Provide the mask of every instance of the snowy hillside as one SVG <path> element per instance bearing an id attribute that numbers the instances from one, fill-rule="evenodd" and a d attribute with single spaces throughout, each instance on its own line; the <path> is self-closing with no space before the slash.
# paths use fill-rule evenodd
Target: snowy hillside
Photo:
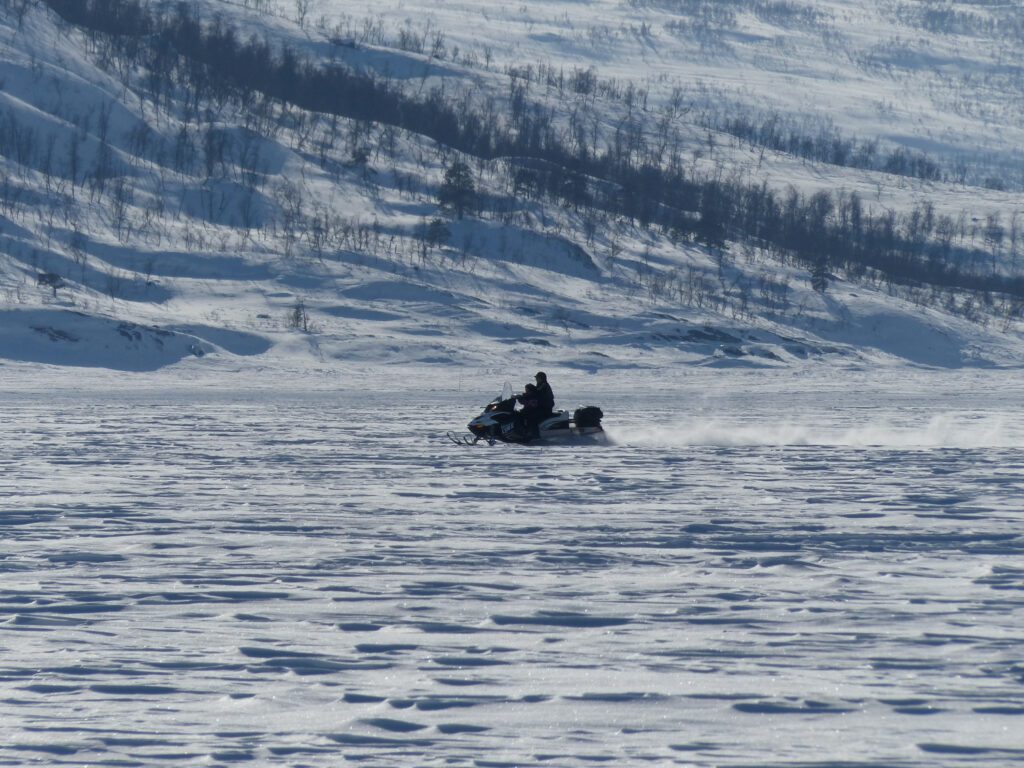
<path id="1" fill-rule="evenodd" d="M 381 363 L 402 362 L 484 364 L 519 359 L 588 368 L 678 363 L 759 366 L 901 360 L 933 366 L 1020 363 L 1020 95 L 1009 56 L 1020 14 L 987 6 L 940 12 L 919 5 L 654 2 L 378 5 L 364 16 L 342 2 L 191 3 L 185 19 L 160 3 L 6 0 L 0 6 L 0 239 L 0 360 L 149 371 L 187 359 Z M 471 189 L 457 205 L 445 196 L 445 177 L 461 162 Z M 145 36 L 131 35 L 134 8 L 156 12 Z M 325 94 L 341 83 L 355 95 L 327 104 Z M 245 71 L 272 73 L 262 84 L 247 81 Z M 850 218 L 868 223 L 849 238 Z"/>

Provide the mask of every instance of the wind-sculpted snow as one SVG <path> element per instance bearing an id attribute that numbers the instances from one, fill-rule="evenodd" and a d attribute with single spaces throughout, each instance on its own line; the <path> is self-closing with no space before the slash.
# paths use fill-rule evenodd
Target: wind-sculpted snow
<path id="1" fill-rule="evenodd" d="M 0 764 L 93 765 L 512 765 L 1009 765 L 1024 759 L 1024 662 L 1019 645 L 1024 591 L 1020 418 L 1005 416 L 998 441 L 903 442 L 708 440 L 687 444 L 634 439 L 644 428 L 727 405 L 764 433 L 784 409 L 825 434 L 843 435 L 865 414 L 852 407 L 826 412 L 812 382 L 795 395 L 782 380 L 749 397 L 751 379 L 709 401 L 681 395 L 638 392 L 605 395 L 606 424 L 625 435 L 616 446 L 580 448 L 456 447 L 442 433 L 465 423 L 480 399 L 463 393 L 373 394 L 376 387 L 327 393 L 166 389 L 75 393 L 5 392 L 0 455 Z M 871 420 L 926 435 L 932 419 L 961 408 L 958 397 L 931 390 L 932 404 L 908 414 L 897 394 L 871 396 Z M 994 380 L 987 405 L 976 403 L 971 417 L 991 426 L 1002 409 Z"/>

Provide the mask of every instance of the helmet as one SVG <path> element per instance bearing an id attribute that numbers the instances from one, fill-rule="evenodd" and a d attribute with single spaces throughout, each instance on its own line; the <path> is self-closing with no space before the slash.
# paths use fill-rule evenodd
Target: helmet
<path id="1" fill-rule="evenodd" d="M 537 372 L 535 375 L 535 379 L 540 383 L 545 383 L 547 378 L 546 373 L 542 372 Z"/>

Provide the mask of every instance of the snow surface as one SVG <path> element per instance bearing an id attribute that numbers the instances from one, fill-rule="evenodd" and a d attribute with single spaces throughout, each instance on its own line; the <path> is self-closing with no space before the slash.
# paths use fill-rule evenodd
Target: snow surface
<path id="1" fill-rule="evenodd" d="M 636 765 L 1007 766 L 1024 760 L 1022 679 L 1024 426 L 1019 407 L 1024 388 L 1016 372 L 992 371 L 666 370 L 654 375 L 549 371 L 560 406 L 599 403 L 616 444 L 605 447 L 454 447 L 442 434 L 465 423 L 511 370 L 460 368 L 442 376 L 437 367 L 339 371 L 235 372 L 195 359 L 158 373 L 64 372 L 27 364 L 0 368 L 0 522 L 5 532 L 0 558 L 0 763 L 12 765 L 478 765 Z"/>
<path id="2" fill-rule="evenodd" d="M 111 192 L 93 195 L 5 156 L 0 250 L 0 765 L 519 765 L 1006 766 L 1024 762 L 1022 492 L 1024 355 L 1019 307 L 835 277 L 825 296 L 811 290 L 806 270 L 733 247 L 722 255 L 611 219 L 589 236 L 580 213 L 526 201 L 508 216 L 451 221 L 450 243 L 424 255 L 416 232 L 438 212 L 435 192 L 449 153 L 405 132 L 364 170 L 349 168 L 351 146 L 340 140 L 322 164 L 310 147 L 328 134 L 320 121 L 305 136 L 282 120 L 270 138 L 255 138 L 242 115 L 215 112 L 215 128 L 258 154 L 260 185 L 243 228 L 238 165 L 204 177 L 200 165 L 171 172 L 135 147 L 139 136 L 170 148 L 184 126 L 181 92 L 154 106 L 141 86 L 100 70 L 87 42 L 32 6 L 21 21 L 0 8 L 0 111 L 64 162 L 69 141 L 79 141 L 83 175 L 100 149 L 98 114 L 109 112 L 112 161 L 128 181 L 127 224 L 115 227 Z M 505 104 L 510 63 L 585 68 L 650 90 L 651 108 L 632 116 L 649 124 L 681 87 L 683 107 L 790 119 L 810 130 L 833 122 L 847 137 L 926 149 L 940 160 L 1003 172 L 1010 191 L 923 182 L 763 153 L 676 117 L 693 165 L 800 189 L 857 190 L 874 210 L 905 210 L 924 198 L 955 217 L 1020 214 L 1021 104 L 1016 50 L 1008 38 L 926 33 L 906 22 L 911 3 L 818 3 L 811 22 L 780 26 L 742 12 L 734 29 L 670 35 L 686 3 L 430 1 L 275 3 L 285 16 L 254 14 L 255 0 L 192 4 L 255 33 L 416 83 Z M 613 444 L 600 447 L 459 447 L 447 443 L 507 379 L 519 385 L 540 367 L 549 372 L 560 406 L 600 404 Z M 328 43 L 323 30 L 379 24 L 387 31 L 444 32 L 445 59 L 372 44 Z M 307 215 L 330 216 L 354 235 L 326 252 L 281 235 L 281 200 L 297 193 Z M 581 98 L 561 107 L 591 114 L 607 132 L 624 118 L 622 103 Z M 787 285 L 784 308 L 758 299 L 763 276 Z M 1007 12 L 1004 6 L 956 3 L 978 17 Z M 483 167 L 481 194 L 504 194 Z M 297 305 L 309 312 L 305 331 L 290 323 Z M 303 4 L 311 9 L 305 27 L 287 19 Z M 380 125 L 357 139 L 380 147 Z M 749 286 L 751 307 L 738 303 L 738 285 Z"/>

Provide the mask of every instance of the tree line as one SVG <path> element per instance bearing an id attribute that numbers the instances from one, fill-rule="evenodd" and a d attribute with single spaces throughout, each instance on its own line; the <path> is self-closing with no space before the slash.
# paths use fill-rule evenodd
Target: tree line
<path id="1" fill-rule="evenodd" d="M 125 72 L 138 67 L 147 73 L 148 97 L 159 103 L 175 85 L 188 93 L 196 116 L 205 101 L 246 105 L 258 98 L 269 98 L 313 112 L 399 127 L 481 160 L 501 160 L 510 195 L 624 217 L 646 227 L 656 227 L 672 237 L 720 248 L 731 241 L 752 243 L 786 261 L 806 267 L 824 290 L 830 271 L 844 271 L 855 278 L 874 270 L 892 280 L 1024 296 L 1024 279 L 1003 273 L 998 256 L 1018 256 L 1021 231 L 1016 217 L 1007 225 L 990 217 L 984 224 L 937 214 L 927 201 L 906 214 L 869 208 L 855 193 L 781 191 L 686 164 L 678 148 L 652 147 L 657 142 L 639 118 L 622 120 L 611 135 L 599 140 L 571 122 L 567 128 L 553 107 L 531 100 L 527 88 L 512 81 L 508 110 L 500 112 L 492 100 L 479 103 L 433 88 L 425 94 L 410 93 L 395 79 L 351 69 L 338 62 L 317 62 L 295 50 L 255 36 L 245 39 L 220 19 L 203 23 L 183 1 L 165 11 L 151 10 L 137 0 L 43 0 L 66 21 L 87 30 L 99 56 L 118 61 Z M 594 85 L 590 78 L 577 77 L 573 87 L 584 90 Z"/>

